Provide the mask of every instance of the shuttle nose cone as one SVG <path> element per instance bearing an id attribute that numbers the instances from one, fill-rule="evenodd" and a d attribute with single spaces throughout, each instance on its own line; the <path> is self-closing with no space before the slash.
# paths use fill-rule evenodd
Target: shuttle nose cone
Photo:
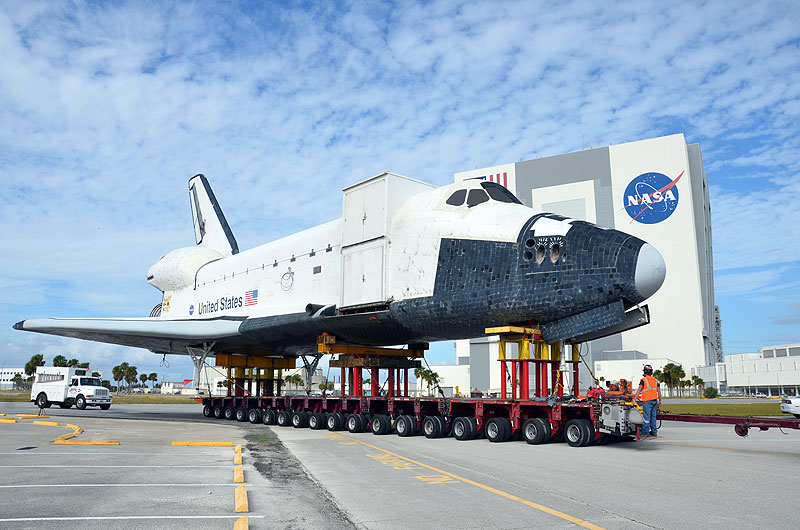
<path id="1" fill-rule="evenodd" d="M 645 243 L 639 250 L 635 271 L 635 287 L 644 300 L 651 296 L 660 288 L 664 281 L 666 273 L 666 268 L 664 260 L 660 253 L 652 245 Z"/>

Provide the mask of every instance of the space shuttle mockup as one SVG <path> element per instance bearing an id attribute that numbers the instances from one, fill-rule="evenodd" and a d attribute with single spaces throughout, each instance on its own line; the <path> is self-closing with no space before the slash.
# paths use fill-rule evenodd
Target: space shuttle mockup
<path id="1" fill-rule="evenodd" d="M 648 243 L 622 232 L 526 207 L 501 184 L 472 180 L 439 187 L 391 173 L 382 173 L 344 189 L 342 218 L 242 252 L 204 175 L 196 175 L 188 182 L 196 245 L 171 251 L 148 270 L 147 281 L 162 292 L 162 301 L 147 318 L 33 319 L 16 323 L 17 329 L 151 349 L 156 353 L 186 354 L 196 347 L 216 352 L 291 358 L 316 352 L 317 338 L 326 332 L 340 342 L 374 346 L 409 344 L 478 337 L 490 326 L 520 324 L 540 326 L 545 342 L 590 340 L 648 323 L 647 307 L 639 305 L 659 289 L 665 278 L 665 263 L 658 251 Z"/>

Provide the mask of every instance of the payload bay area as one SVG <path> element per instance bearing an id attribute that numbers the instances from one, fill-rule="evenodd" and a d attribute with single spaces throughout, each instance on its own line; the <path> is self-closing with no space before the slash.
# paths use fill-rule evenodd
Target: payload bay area
<path id="1" fill-rule="evenodd" d="M 800 462 L 800 437 L 796 431 L 754 431 L 744 440 L 730 426 L 663 422 L 661 439 L 574 448 L 559 442 L 533 446 L 521 442 L 491 443 L 484 439 L 458 441 L 451 437 L 436 439 L 276 427 L 203 418 L 200 405 L 114 405 L 110 411 L 48 409 L 45 421 L 75 424 L 84 430 L 75 440 L 118 440 L 120 445 L 56 445 L 51 442 L 68 430 L 63 427 L 35 424 L 28 417 L 16 423 L 0 423 L 0 528 L 17 529 L 78 527 L 104 529 L 122 524 L 139 528 L 232 528 L 241 515 L 249 516 L 249 528 L 398 528 L 599 528 L 603 529 L 678 528 L 796 528 L 795 469 Z M 234 512 L 233 447 L 175 447 L 172 441 L 215 441 L 242 444 L 242 460 L 248 497 L 248 513 Z M 37 412 L 30 403 L 0 403 L 5 418 Z"/>

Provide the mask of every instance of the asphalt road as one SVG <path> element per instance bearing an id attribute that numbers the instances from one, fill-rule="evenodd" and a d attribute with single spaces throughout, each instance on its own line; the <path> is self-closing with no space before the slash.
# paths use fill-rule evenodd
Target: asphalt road
<path id="1" fill-rule="evenodd" d="M 262 426 L 203 418 L 198 405 L 114 405 L 110 411 L 49 409 L 51 420 L 74 423 L 87 429 L 82 438 L 118 437 L 120 447 L 59 447 L 48 443 L 64 429 L 23 424 L 0 425 L 0 467 L 4 467 L 2 485 L 27 487 L 1 489 L 0 528 L 62 528 L 65 520 L 53 517 L 140 517 L 131 521 L 139 528 L 231 528 L 233 521 L 231 448 L 172 448 L 171 439 L 225 439 L 244 443 L 245 478 L 250 499 L 250 528 L 354 528 L 373 529 L 412 528 L 599 528 L 603 529 L 678 528 L 748 528 L 795 529 L 797 507 L 792 501 L 800 455 L 800 431 L 751 431 L 749 438 L 736 437 L 731 426 L 663 422 L 662 439 L 577 448 L 561 444 L 530 446 L 522 442 L 491 444 L 486 439 L 459 442 L 452 438 L 429 440 L 421 436 L 406 438 Z M 0 412 L 30 412 L 37 410 L 28 403 L 0 403 Z M 109 519 L 78 519 L 80 527 L 108 528 Z M 121 485 L 104 488 L 69 488 L 69 484 L 105 482 Z M 54 464 L 87 465 L 83 468 L 35 468 Z M 152 515 L 171 516 L 175 519 L 146 519 Z M 87 467 L 100 462 L 109 468 Z"/>

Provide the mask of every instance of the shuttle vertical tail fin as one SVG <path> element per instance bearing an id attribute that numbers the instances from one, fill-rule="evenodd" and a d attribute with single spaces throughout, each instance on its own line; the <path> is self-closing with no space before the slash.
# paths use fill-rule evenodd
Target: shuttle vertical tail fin
<path id="1" fill-rule="evenodd" d="M 217 251 L 224 255 L 238 254 L 238 245 L 207 179 L 203 174 L 197 174 L 189 180 L 189 193 L 196 239 L 197 244 Z"/>

